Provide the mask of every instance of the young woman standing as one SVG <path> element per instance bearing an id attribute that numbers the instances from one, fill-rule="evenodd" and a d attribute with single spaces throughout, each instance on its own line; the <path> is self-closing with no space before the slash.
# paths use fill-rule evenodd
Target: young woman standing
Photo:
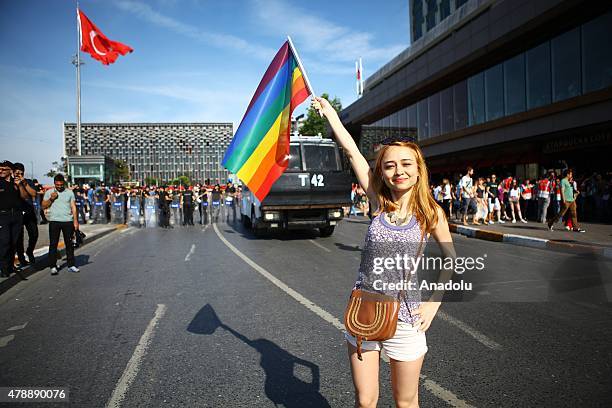
<path id="1" fill-rule="evenodd" d="M 429 236 L 439 243 L 443 256 L 455 257 L 451 236 L 444 212 L 431 195 L 428 184 L 428 172 L 420 147 L 404 139 L 384 142 L 377 155 L 376 163 L 372 171 L 351 136 L 341 122 L 335 110 L 326 99 L 315 98 L 311 105 L 327 118 L 339 143 L 348 157 L 360 185 L 367 194 L 374 216 L 368 229 L 365 241 L 382 242 L 407 242 L 406 248 L 415 248 L 411 256 L 418 256 L 415 243 L 423 239 L 423 251 Z M 364 351 L 362 361 L 358 358 L 355 338 L 346 332 L 348 350 L 355 392 L 355 407 L 375 407 L 379 396 L 379 370 L 380 352 L 383 348 L 390 360 L 391 379 L 393 394 L 397 407 L 418 407 L 418 394 L 419 376 L 427 347 L 425 333 L 430 326 L 440 306 L 443 292 L 434 292 L 429 301 L 413 303 L 405 300 L 401 302 L 396 333 L 393 338 L 380 342 L 364 341 L 362 347 Z M 361 273 L 355 286 L 360 285 Z"/>

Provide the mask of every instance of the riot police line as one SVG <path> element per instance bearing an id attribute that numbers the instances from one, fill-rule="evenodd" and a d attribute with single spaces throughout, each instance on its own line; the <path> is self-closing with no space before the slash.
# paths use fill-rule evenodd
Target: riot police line
<path id="1" fill-rule="evenodd" d="M 219 217 L 235 221 L 239 210 L 241 187 L 236 188 L 229 182 L 222 190 L 218 184 L 211 188 L 197 185 L 192 188 L 153 187 L 135 188 L 129 189 L 122 187 L 107 188 L 102 184 L 93 188 L 74 187 L 78 217 L 81 223 L 98 224 L 110 223 L 115 224 L 125 224 L 136 227 L 147 228 L 157 227 L 170 228 L 181 225 L 195 225 L 196 222 L 202 225 L 219 221 Z"/>

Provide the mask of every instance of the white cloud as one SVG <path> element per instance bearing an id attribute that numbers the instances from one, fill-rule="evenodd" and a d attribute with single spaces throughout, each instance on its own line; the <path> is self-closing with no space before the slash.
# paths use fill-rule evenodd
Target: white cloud
<path id="1" fill-rule="evenodd" d="M 391 59 L 406 48 L 408 44 L 391 44 L 379 47 L 373 45 L 374 36 L 366 31 L 357 31 L 345 26 L 339 25 L 328 20 L 314 15 L 309 11 L 300 8 L 294 4 L 290 5 L 280 0 L 254 0 L 257 19 L 265 29 L 284 35 L 291 34 L 299 50 L 316 54 L 326 61 L 333 61 L 352 62 L 361 55 L 364 59 L 385 62 Z M 299 20 L 299 24 L 294 23 Z"/>
<path id="2" fill-rule="evenodd" d="M 219 48 L 230 48 L 238 51 L 247 53 L 261 59 L 268 59 L 275 54 L 275 50 L 257 45 L 249 42 L 237 36 L 226 34 L 209 32 L 202 30 L 195 26 L 185 23 L 156 11 L 149 5 L 140 1 L 120 0 L 113 3 L 122 10 L 129 12 L 151 23 L 170 30 L 185 36 Z"/>

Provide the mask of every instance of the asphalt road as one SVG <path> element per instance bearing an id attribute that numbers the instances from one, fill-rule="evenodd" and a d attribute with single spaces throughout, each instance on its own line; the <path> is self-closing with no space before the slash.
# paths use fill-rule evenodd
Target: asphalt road
<path id="1" fill-rule="evenodd" d="M 64 267 L 56 277 L 43 271 L 0 296 L 0 386 L 69 387 L 70 406 L 87 407 L 121 406 L 126 407 L 353 407 L 353 391 L 345 344 L 340 328 L 344 308 L 357 272 L 367 224 L 362 218 L 343 221 L 330 238 L 320 238 L 315 231 L 273 235 L 258 240 L 238 223 L 176 228 L 171 230 L 131 228 L 111 234 L 77 251 L 81 274 L 70 274 Z M 612 348 L 611 263 L 600 259 L 477 240 L 453 235 L 459 256 L 486 256 L 486 270 L 464 277 L 474 283 L 473 291 L 465 292 L 461 302 L 446 302 L 426 335 L 429 348 L 421 375 L 420 407 L 608 407 L 612 402 Z M 392 407 L 388 365 L 382 362 L 380 407 Z M 437 252 L 436 244 L 430 244 L 427 252 Z"/>

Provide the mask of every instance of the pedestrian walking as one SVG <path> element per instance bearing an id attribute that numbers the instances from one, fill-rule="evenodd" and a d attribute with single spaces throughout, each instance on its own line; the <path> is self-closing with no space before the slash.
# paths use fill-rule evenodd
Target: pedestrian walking
<path id="1" fill-rule="evenodd" d="M 467 167 L 466 174 L 462 177 L 459 185 L 460 187 L 461 204 L 462 206 L 461 208 L 463 220 L 463 224 L 467 226 L 467 218 L 471 200 L 473 196 L 473 183 L 472 176 L 474 172 L 473 167 Z"/>
<path id="2" fill-rule="evenodd" d="M 72 244 L 72 236 L 75 231 L 79 229 L 78 216 L 76 207 L 74 194 L 71 190 L 67 189 L 65 180 L 63 174 L 57 174 L 54 178 L 54 188 L 46 191 L 43 201 L 43 208 L 48 209 L 49 231 L 49 251 L 48 256 L 51 275 L 57 275 L 59 270 L 57 263 L 57 249 L 61 232 L 63 238 L 66 252 L 68 271 L 78 274 L 79 270 L 75 265 L 74 248 Z"/>
<path id="3" fill-rule="evenodd" d="M 572 171 L 568 169 L 566 176 L 560 181 L 561 199 L 561 211 L 555 215 L 555 217 L 548 221 L 549 230 L 552 231 L 554 225 L 565 213 L 569 211 L 573 226 L 572 230 L 575 232 L 585 232 L 585 230 L 579 227 L 577 219 L 575 197 L 572 176 Z"/>
<path id="4" fill-rule="evenodd" d="M 405 243 L 405 247 L 411 257 L 418 258 L 429 238 L 433 237 L 439 244 L 444 256 L 454 257 L 449 229 L 443 210 L 435 201 L 429 191 L 427 170 L 423 154 L 418 146 L 407 139 L 385 139 L 378 153 L 373 171 L 359 150 L 353 138 L 344 127 L 335 110 L 327 100 L 316 97 L 311 105 L 327 118 L 337 141 L 349 159 L 360 185 L 368 196 L 373 216 L 366 237 L 366 243 L 384 241 Z M 347 341 L 350 364 L 355 391 L 355 407 L 376 407 L 379 393 L 379 366 L 381 349 L 389 357 L 393 395 L 397 406 L 418 407 L 419 376 L 425 355 L 428 350 L 425 333 L 430 326 L 441 304 L 441 292 L 435 292 L 430 301 L 410 303 L 401 295 L 398 317 L 388 319 L 397 323 L 397 328 L 389 339 L 377 341 L 363 341 L 348 332 L 344 335 Z M 359 299 L 365 277 L 361 270 L 350 298 Z M 348 307 L 347 315 L 355 316 Z"/>
<path id="5" fill-rule="evenodd" d="M 508 197 L 512 218 L 512 223 L 516 223 L 516 215 L 520 221 L 524 223 L 528 223 L 523 217 L 521 211 L 520 202 L 521 194 L 521 190 L 516 179 L 513 179 L 510 187 L 508 192 L 509 198 Z"/>

